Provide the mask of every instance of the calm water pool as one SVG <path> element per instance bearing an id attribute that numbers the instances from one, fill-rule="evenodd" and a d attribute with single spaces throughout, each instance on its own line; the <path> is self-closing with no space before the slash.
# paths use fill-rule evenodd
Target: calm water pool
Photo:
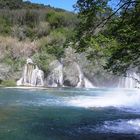
<path id="1" fill-rule="evenodd" d="M 12 89 L 0 88 L 0 140 L 140 140 L 140 90 L 109 89 L 48 89 L 44 90 L 38 89 Z"/>

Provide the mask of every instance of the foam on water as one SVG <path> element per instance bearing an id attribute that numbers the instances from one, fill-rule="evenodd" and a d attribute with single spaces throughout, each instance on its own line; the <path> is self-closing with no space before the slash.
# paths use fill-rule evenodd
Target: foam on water
<path id="1" fill-rule="evenodd" d="M 116 89 L 112 90 L 99 90 L 95 89 L 97 90 L 90 90 L 90 92 L 85 90 L 65 90 L 67 91 L 61 90 L 47 90 L 50 92 L 46 92 L 45 90 L 42 91 L 43 93 L 41 97 L 36 90 L 38 97 L 36 96 L 34 100 L 22 100 L 16 104 L 20 105 L 37 106 L 66 106 L 82 108 L 104 108 L 111 107 L 127 112 L 138 113 L 139 115 L 140 111 L 140 90 L 120 90 Z M 30 95 L 27 92 L 28 96 Z M 57 93 L 59 92 L 60 94 Z"/>
<path id="2" fill-rule="evenodd" d="M 106 94 L 99 94 L 95 96 L 87 96 L 81 95 L 73 97 L 69 100 L 69 104 L 73 106 L 89 108 L 98 107 L 108 107 L 125 108 L 134 109 L 140 112 L 140 90 L 128 91 L 119 90 L 117 91 L 110 91 Z"/>
<path id="3" fill-rule="evenodd" d="M 121 134 L 119 133 L 126 134 L 140 134 L 140 119 L 132 119 L 130 120 L 125 120 L 109 121 L 105 121 L 103 125 L 104 126 L 101 126 L 97 128 L 96 127 L 96 131 L 98 131 L 106 133 L 111 133 L 109 132 L 113 133 L 117 133 Z"/>

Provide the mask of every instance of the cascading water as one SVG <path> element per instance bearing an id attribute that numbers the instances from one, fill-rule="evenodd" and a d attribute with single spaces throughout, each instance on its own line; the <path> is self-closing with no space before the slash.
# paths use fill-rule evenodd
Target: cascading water
<path id="1" fill-rule="evenodd" d="M 85 88 L 95 88 L 95 87 L 85 76 L 84 80 L 85 84 Z"/>
<path id="2" fill-rule="evenodd" d="M 65 67 L 62 63 L 58 61 L 55 61 L 50 64 L 51 71 L 47 78 L 46 83 L 48 87 L 60 87 L 58 86 L 62 87 L 69 86 L 80 88 L 81 87 L 90 88 L 94 88 L 93 84 L 85 77 L 79 65 L 75 62 L 74 62 L 71 64 L 69 64 L 69 68 L 67 72 L 65 72 L 64 71 Z M 74 86 L 70 85 L 66 85 L 64 81 L 67 80 L 65 79 L 66 77 L 69 79 L 67 79 L 70 83 L 72 81 L 76 81 L 77 79 L 77 84 Z M 71 75 L 69 75 L 69 73 L 74 73 Z M 75 67 L 71 67 L 72 64 Z M 70 72 L 68 72 L 69 70 L 73 70 Z M 74 71 L 75 73 L 72 72 Z"/>
<path id="3" fill-rule="evenodd" d="M 62 88 L 63 84 L 63 65 L 58 61 L 54 61 L 51 65 L 53 68 L 50 74 L 47 79 L 47 85 L 50 87 L 56 87 L 61 86 Z M 54 66 L 55 64 L 55 68 Z"/>
<path id="4" fill-rule="evenodd" d="M 79 65 L 76 63 L 77 68 L 79 72 L 79 81 L 77 85 L 77 87 L 81 87 L 82 86 L 82 82 L 84 82 L 84 87 L 87 88 L 94 88 L 96 86 L 93 86 L 93 85 L 84 75 Z"/>
<path id="5" fill-rule="evenodd" d="M 84 78 L 84 76 L 81 70 L 81 69 L 77 63 L 75 63 L 77 68 L 79 72 L 79 81 L 77 85 L 78 89 L 80 87 L 82 87 L 82 83 Z"/>
<path id="6" fill-rule="evenodd" d="M 31 59 L 27 59 L 27 61 L 24 68 L 23 72 L 23 76 L 20 78 L 21 79 L 17 81 L 17 85 L 20 86 L 24 85 L 25 86 L 44 86 L 44 72 L 38 68 L 38 66 L 34 64 L 32 60 Z"/>
<path id="7" fill-rule="evenodd" d="M 139 84 L 140 79 L 140 75 L 135 72 L 127 72 L 126 77 L 123 77 L 119 79 L 119 82 L 118 87 L 121 88 L 140 88 L 140 82 Z"/>

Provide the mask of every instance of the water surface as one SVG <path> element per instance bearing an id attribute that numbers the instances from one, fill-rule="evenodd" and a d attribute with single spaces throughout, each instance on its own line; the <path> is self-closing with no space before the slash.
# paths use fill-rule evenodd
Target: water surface
<path id="1" fill-rule="evenodd" d="M 140 140 L 140 90 L 113 89 L 63 89 L 63 88 L 40 90 L 42 89 L 7 89 L 1 88 L 0 91 L 0 140 L 77 140 L 118 140 Z"/>

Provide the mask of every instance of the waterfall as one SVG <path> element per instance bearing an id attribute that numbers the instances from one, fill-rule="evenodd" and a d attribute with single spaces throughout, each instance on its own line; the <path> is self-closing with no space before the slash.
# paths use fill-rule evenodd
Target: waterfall
<path id="1" fill-rule="evenodd" d="M 95 87 L 85 76 L 84 80 L 85 84 L 85 88 L 95 88 Z"/>
<path id="2" fill-rule="evenodd" d="M 79 81 L 77 85 L 77 87 L 83 87 L 83 82 L 84 76 L 79 65 L 76 63 L 75 62 L 78 72 L 79 70 Z"/>
<path id="3" fill-rule="evenodd" d="M 93 84 L 84 76 L 84 74 L 81 69 L 79 65 L 75 62 L 72 64 L 74 64 L 72 68 L 71 64 L 69 64 L 70 68 L 69 66 L 70 72 L 68 70 L 66 74 L 63 70 L 65 67 L 62 63 L 57 60 L 52 62 L 50 65 L 50 73 L 45 80 L 44 80 L 44 75 L 43 71 L 39 69 L 37 65 L 35 65 L 31 59 L 27 59 L 27 61 L 24 67 L 23 74 L 22 72 L 22 77 L 17 81 L 17 85 L 20 86 L 44 86 L 44 81 L 45 81 L 45 85 L 48 87 L 61 87 L 68 86 L 80 88 L 82 87 L 89 88 L 94 88 Z M 68 75 L 68 82 L 72 81 L 71 80 L 75 82 L 75 85 L 69 84 L 71 85 L 67 85 L 67 84 L 63 82 Z M 72 73 L 72 75 L 69 75 L 69 73 Z M 75 73 L 72 72 L 75 70 Z"/>
<path id="4" fill-rule="evenodd" d="M 140 88 L 140 82 L 139 84 L 140 79 L 140 75 L 135 72 L 127 72 L 126 77 L 123 77 L 119 79 L 119 82 L 118 87 L 121 88 Z"/>
<path id="5" fill-rule="evenodd" d="M 39 70 L 38 66 L 36 64 L 36 67 L 32 72 L 31 85 L 34 86 L 38 85 L 39 87 L 39 85 L 42 86 L 44 85 L 44 81 L 43 78 L 44 80 L 44 75 L 43 71 Z"/>
<path id="6" fill-rule="evenodd" d="M 52 70 L 47 79 L 47 85 L 50 87 L 54 87 L 63 86 L 63 65 L 58 61 L 53 61 L 55 62 L 51 63 L 50 67 L 53 67 Z"/>
<path id="7" fill-rule="evenodd" d="M 68 87 L 66 86 L 81 88 L 81 87 L 90 88 L 94 88 L 93 84 L 85 77 L 79 65 L 75 62 L 71 63 L 67 63 L 67 66 L 66 66 L 60 62 L 56 60 L 57 61 L 52 62 L 50 65 L 50 73 L 47 78 L 46 81 L 46 85 L 49 87 Z M 69 69 L 67 71 L 63 70 L 68 66 Z M 72 81 L 77 82 L 77 83 L 73 85 L 72 82 L 74 82 Z M 66 80 L 69 84 L 68 85 L 66 84 Z M 70 75 L 68 74 L 73 73 Z M 73 72 L 74 70 L 74 74 Z"/>
<path id="8" fill-rule="evenodd" d="M 27 86 L 44 86 L 44 72 L 38 68 L 38 66 L 33 63 L 32 59 L 29 58 L 29 60 L 28 58 L 24 68 L 22 76 L 20 79 L 20 80 L 17 81 L 17 85 L 20 86 L 22 85 Z"/>
<path id="9" fill-rule="evenodd" d="M 76 63 L 77 68 L 79 72 L 79 81 L 77 85 L 77 87 L 83 87 L 83 85 L 84 85 L 85 88 L 92 88 L 96 87 L 94 86 L 93 85 L 84 75 L 79 65 Z M 84 83 L 84 84 L 83 84 L 83 83 Z"/>

